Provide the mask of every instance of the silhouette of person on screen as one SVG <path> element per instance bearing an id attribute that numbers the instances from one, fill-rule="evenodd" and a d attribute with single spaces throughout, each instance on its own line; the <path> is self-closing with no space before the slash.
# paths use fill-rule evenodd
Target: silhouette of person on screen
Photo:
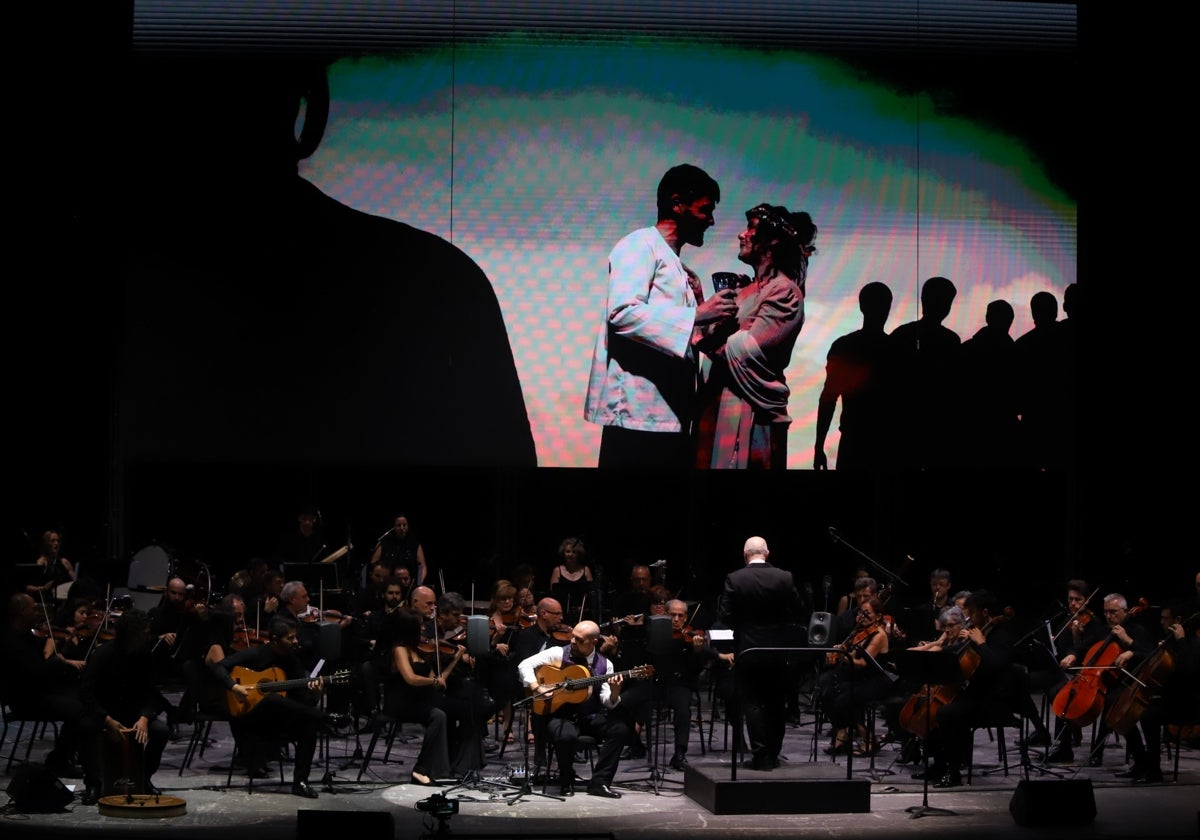
<path id="1" fill-rule="evenodd" d="M 955 448 L 951 436 L 954 410 L 954 375 L 961 343 L 959 335 L 942 323 L 950 313 L 957 291 L 951 280 L 937 275 L 926 280 L 921 289 L 921 318 L 895 327 L 889 338 L 889 383 L 894 424 L 893 450 L 898 459 L 897 466 L 909 469 L 945 468 L 954 465 Z"/>
<path id="2" fill-rule="evenodd" d="M 318 149 L 330 107 L 326 61 L 306 58 L 148 56 L 135 59 L 131 83 L 129 148 L 130 236 L 124 275 L 124 324 L 119 381 L 121 435 L 127 458 L 287 461 L 300 457 L 319 463 L 396 463 L 450 465 L 534 465 L 537 457 L 503 317 L 489 279 L 470 257 L 442 237 L 391 219 L 362 213 L 335 200 L 298 175 L 298 163 Z M 303 102 L 303 128 L 295 133 Z"/>
<path id="3" fill-rule="evenodd" d="M 1065 397 L 1067 393 L 1068 366 L 1064 331 L 1058 325 L 1058 303 L 1052 292 L 1040 291 L 1031 296 L 1030 309 L 1034 326 L 1015 341 L 1018 376 L 1017 392 L 1019 404 L 1022 453 L 1026 466 L 1038 470 L 1058 468 L 1064 465 L 1065 444 L 1067 437 L 1067 407 Z"/>
<path id="4" fill-rule="evenodd" d="M 869 282 L 859 292 L 859 307 L 863 317 L 862 328 L 838 338 L 831 345 L 827 356 L 826 379 L 819 397 L 813 467 L 817 470 L 829 469 L 824 443 L 840 396 L 842 408 L 839 424 L 840 438 L 836 465 L 839 470 L 878 468 L 881 464 L 887 444 L 885 437 L 885 366 L 888 336 L 884 328 L 894 299 L 888 286 L 880 282 Z"/>

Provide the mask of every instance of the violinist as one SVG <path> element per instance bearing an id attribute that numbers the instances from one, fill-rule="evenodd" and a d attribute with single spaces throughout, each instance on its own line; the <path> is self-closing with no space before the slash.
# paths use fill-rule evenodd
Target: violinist
<path id="1" fill-rule="evenodd" d="M 422 618 L 422 641 L 429 641 L 433 640 L 439 635 L 434 617 L 437 607 L 437 597 L 433 589 L 424 585 L 418 585 L 411 591 L 410 602 L 412 607 Z"/>
<path id="2" fill-rule="evenodd" d="M 889 636 L 881 625 L 883 605 L 879 598 L 873 597 L 862 603 L 856 611 L 857 621 L 855 630 L 830 655 L 837 661 L 832 670 L 825 673 L 833 675 L 832 679 L 826 678 L 826 691 L 822 700 L 834 733 L 831 745 L 825 750 L 826 754 L 846 754 L 852 751 L 850 727 L 856 726 L 863 743 L 853 754 L 862 756 L 873 755 L 878 747 L 869 741 L 862 715 L 866 703 L 886 696 L 892 688 L 892 681 L 880 661 L 889 651 Z"/>
<path id="3" fill-rule="evenodd" d="M 495 702 L 488 693 L 480 674 L 481 664 L 466 650 L 465 601 L 461 594 L 447 591 L 436 601 L 437 640 L 465 648 L 460 656 L 461 664 L 452 674 L 442 671 L 447 675 L 446 685 L 442 695 L 442 708 L 446 711 L 448 722 L 448 744 L 451 756 L 451 771 L 459 778 L 484 767 L 484 740 L 487 729 L 487 721 L 495 709 Z M 435 653 L 435 665 L 440 662 L 445 668 L 446 657 Z"/>
<path id="4" fill-rule="evenodd" d="M 1148 630 L 1132 617 L 1126 597 L 1118 592 L 1105 596 L 1103 613 L 1107 631 L 1106 639 L 1117 645 L 1120 651 L 1111 662 L 1111 668 L 1129 670 L 1153 651 L 1154 642 Z M 1105 743 L 1111 730 L 1101 717 L 1088 763 L 1090 767 L 1102 767 Z M 1094 651 L 1104 645 L 1103 641 L 1093 646 L 1086 656 L 1074 661 L 1077 675 L 1081 673 L 1080 668 L 1086 668 L 1091 660 L 1096 658 Z"/>
<path id="5" fill-rule="evenodd" d="M 437 779 L 449 777 L 451 772 L 448 742 L 448 716 L 442 704 L 448 681 L 466 651 L 460 646 L 451 646 L 454 652 L 434 650 L 434 642 L 422 642 L 423 616 L 411 607 L 402 607 L 391 617 L 395 627 L 395 646 L 390 650 L 391 661 L 390 674 L 385 683 L 384 712 L 389 719 L 420 724 L 423 728 L 422 746 L 410 775 L 415 784 L 430 785 Z"/>
<path id="6" fill-rule="evenodd" d="M 718 658 L 718 653 L 708 644 L 706 633 L 690 626 L 687 603 L 678 599 L 668 599 L 665 604 L 666 615 L 670 618 L 671 638 L 660 642 L 652 639 L 647 662 L 654 667 L 652 681 L 634 681 L 624 690 L 620 713 L 644 733 L 650 722 L 650 713 L 654 707 L 670 709 L 674 747 L 669 767 L 681 772 L 685 769 L 692 720 L 691 703 L 699 684 L 700 676 L 708 663 Z M 631 737 L 631 749 L 638 743 Z"/>
<path id="7" fill-rule="evenodd" d="M 8 601 L 8 619 L 0 652 L 7 704 L 15 716 L 60 721 L 55 744 L 46 761 L 47 767 L 59 776 L 79 776 L 75 763 L 76 750 L 80 747 L 78 723 L 83 713 L 79 692 L 79 671 L 56 655 L 45 657 L 44 649 L 49 639 L 44 639 L 34 633 L 34 629 L 46 624 L 46 614 L 32 597 L 24 593 L 14 593 Z"/>
<path id="8" fill-rule="evenodd" d="M 91 601 L 85 598 L 73 598 L 63 603 L 51 622 L 50 633 L 53 637 L 53 641 L 47 640 L 45 651 L 47 656 L 58 655 L 78 670 L 82 670 L 92 643 L 93 635 Z"/>
<path id="9" fill-rule="evenodd" d="M 1189 631 L 1188 623 L 1195 626 L 1200 610 L 1184 615 L 1190 605 L 1182 603 L 1162 607 L 1161 619 L 1165 634 L 1158 644 L 1157 660 L 1144 660 L 1148 666 L 1158 665 L 1153 674 L 1147 674 L 1144 667 L 1134 673 L 1144 681 L 1161 679 L 1161 690 L 1150 694 L 1135 724 L 1124 732 L 1132 763 L 1130 769 L 1116 774 L 1120 778 L 1129 778 L 1134 785 L 1162 783 L 1163 779 L 1161 764 L 1162 732 L 1165 724 L 1200 724 L 1200 637 Z M 1137 690 L 1134 683 L 1125 690 Z M 1165 678 L 1158 677 L 1165 671 Z"/>
<path id="10" fill-rule="evenodd" d="M 550 647 L 560 646 L 570 639 L 571 626 L 563 624 L 563 608 L 556 599 L 548 597 L 539 601 L 535 609 L 535 619 L 531 625 L 524 627 L 513 636 L 506 659 L 513 684 L 510 690 L 510 696 L 521 696 L 525 690 L 516 667 L 520 662 Z M 526 729 L 527 742 L 535 744 L 534 766 L 545 766 L 544 750 L 545 738 L 538 738 L 535 729 L 544 727 L 546 717 L 537 715 Z M 513 722 L 511 716 L 506 724 L 505 740 L 511 732 Z"/>
<path id="11" fill-rule="evenodd" d="M 957 650 L 965 684 L 958 689 L 952 702 L 940 706 L 936 712 L 936 726 L 926 739 L 931 761 L 928 773 L 934 787 L 946 788 L 962 786 L 961 770 L 972 727 L 979 722 L 1005 715 L 1012 710 L 1016 686 L 1013 669 L 1015 637 L 996 596 L 990 590 L 978 589 L 968 596 L 965 610 L 970 626 L 958 630 Z M 925 778 L 924 773 L 917 773 L 913 778 Z"/>
<path id="12" fill-rule="evenodd" d="M 1088 608 L 1090 590 L 1087 581 L 1080 579 L 1067 580 L 1066 611 L 1065 624 L 1059 629 L 1057 637 L 1059 649 L 1067 651 L 1060 657 L 1059 664 L 1062 670 L 1061 679 L 1047 690 L 1051 697 L 1055 696 L 1069 681 L 1074 674 L 1069 668 L 1085 659 L 1088 651 L 1097 643 L 1103 641 L 1108 632 L 1108 625 Z M 1082 732 L 1079 726 L 1067 722 L 1064 718 L 1055 717 L 1054 747 L 1046 754 L 1047 763 L 1069 763 L 1074 761 L 1073 746 L 1081 742 Z"/>

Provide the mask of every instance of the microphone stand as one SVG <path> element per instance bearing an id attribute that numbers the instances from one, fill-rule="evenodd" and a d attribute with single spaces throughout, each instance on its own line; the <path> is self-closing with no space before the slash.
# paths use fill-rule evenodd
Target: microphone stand
<path id="1" fill-rule="evenodd" d="M 516 793 L 501 794 L 508 797 L 507 805 L 512 806 L 527 796 L 538 796 L 559 801 L 565 801 L 565 797 L 550 794 L 543 792 L 537 792 L 532 789 L 532 775 L 529 762 L 529 740 L 526 733 L 522 733 L 523 751 L 523 776 L 522 783 Z M 535 699 L 543 699 L 557 689 L 538 695 L 530 695 L 511 704 L 511 713 L 515 716 L 519 709 L 528 710 Z M 522 715 L 522 719 L 527 721 L 526 726 L 528 726 L 528 715 Z M 554 749 L 554 744 L 547 744 L 546 749 Z"/>
<path id="2" fill-rule="evenodd" d="M 832 539 L 849 549 L 887 577 L 889 583 L 894 584 L 898 583 L 903 586 L 907 586 L 907 583 L 896 573 L 881 564 L 844 539 L 832 525 L 829 529 L 829 534 Z M 911 561 L 911 557 L 906 559 Z"/>

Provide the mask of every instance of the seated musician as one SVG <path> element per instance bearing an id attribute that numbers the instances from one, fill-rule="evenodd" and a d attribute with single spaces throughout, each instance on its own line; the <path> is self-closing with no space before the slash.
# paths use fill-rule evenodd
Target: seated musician
<path id="1" fill-rule="evenodd" d="M 156 681 L 161 688 L 165 684 L 182 684 L 185 689 L 178 706 L 173 705 L 163 698 L 160 706 L 166 713 L 170 734 L 173 739 L 178 737 L 178 723 L 190 723 L 196 698 L 188 689 L 188 678 L 185 672 L 185 663 L 199 660 L 204 654 L 208 632 L 207 624 L 209 617 L 206 601 L 191 597 L 186 583 L 182 578 L 173 577 L 168 582 L 160 603 L 149 610 L 153 640 L 151 649 Z"/>
<path id="2" fill-rule="evenodd" d="M 836 660 L 832 672 L 835 676 L 831 689 L 823 701 L 834 733 L 832 743 L 826 750 L 826 754 L 847 754 L 853 749 L 850 727 L 855 726 L 861 737 L 862 746 L 854 751 L 854 755 L 873 755 L 878 746 L 870 741 L 862 715 L 867 702 L 885 697 L 891 690 L 893 682 L 880 660 L 889 652 L 889 637 L 881 624 L 883 605 L 879 598 L 873 596 L 856 609 L 857 629 L 839 649 L 828 654 Z"/>
<path id="3" fill-rule="evenodd" d="M 84 804 L 95 804 L 103 793 L 100 788 L 105 757 L 104 743 L 116 744 L 127 750 L 132 746 L 127 739 L 131 737 L 142 750 L 142 778 L 137 780 L 141 788 L 130 793 L 155 794 L 159 792 L 151 779 L 159 766 L 168 737 L 168 726 L 159 717 L 161 696 L 155 683 L 151 666 L 151 623 L 147 613 L 137 609 L 123 611 L 115 626 L 115 639 L 98 647 L 91 655 L 82 675 L 79 695 L 85 711 L 81 721 L 81 745 L 85 774 Z"/>
<path id="4" fill-rule="evenodd" d="M 1188 632 L 1185 613 L 1189 605 L 1181 603 L 1162 607 L 1162 623 L 1166 634 L 1159 644 L 1170 655 L 1173 665 L 1159 691 L 1149 692 L 1148 700 L 1135 724 L 1124 732 L 1132 763 L 1129 770 L 1115 774 L 1121 778 L 1129 778 L 1134 785 L 1162 783 L 1163 779 L 1161 766 L 1162 732 L 1165 724 L 1194 725 L 1200 723 L 1200 635 Z M 1139 669 L 1134 676 L 1153 677 Z"/>
<path id="5" fill-rule="evenodd" d="M 0 652 L 4 683 L 4 702 L 17 717 L 60 721 L 54 746 L 46 759 L 46 767 L 58 775 L 69 776 L 77 775 L 74 763 L 76 751 L 80 748 L 79 721 L 83 711 L 79 693 L 79 670 L 82 665 L 80 660 L 67 661 L 61 653 L 55 653 L 53 636 L 40 637 L 32 632 L 35 627 L 45 624 L 44 613 L 32 597 L 24 592 L 11 595 L 8 604 L 8 619 Z"/>
<path id="6" fill-rule="evenodd" d="M 420 724 L 424 731 L 422 745 L 410 776 L 415 784 L 428 785 L 451 774 L 447 733 L 448 723 L 442 701 L 449 679 L 466 651 L 460 646 L 453 646 L 453 651 L 435 655 L 433 642 L 421 643 L 422 616 L 410 607 L 401 607 L 394 615 L 394 646 L 391 650 L 392 671 L 385 683 L 384 712 L 389 719 Z"/>
<path id="7" fill-rule="evenodd" d="M 665 653 L 652 652 L 649 661 L 654 667 L 654 677 L 651 683 L 653 702 L 664 705 L 671 710 L 674 750 L 668 765 L 674 770 L 684 771 L 691 727 L 691 702 L 698 688 L 700 676 L 708 664 L 718 658 L 718 653 L 707 642 L 706 633 L 689 628 L 687 603 L 678 599 L 669 599 L 665 605 L 671 621 L 672 635 Z M 628 689 L 623 704 L 630 700 Z M 646 721 L 642 716 L 641 721 L 644 728 Z"/>
<path id="8" fill-rule="evenodd" d="M 606 658 L 597 649 L 601 631 L 595 622 L 583 621 L 574 626 L 569 644 L 551 646 L 521 661 L 518 666 L 522 682 L 534 696 L 546 699 L 551 707 L 546 733 L 555 750 L 559 768 L 560 795 L 567 796 L 574 794 L 576 780 L 573 763 L 580 734 L 595 737 L 600 744 L 595 769 L 586 789 L 589 795 L 617 799 L 621 795 L 610 787 L 620 762 L 621 751 L 630 734 L 629 726 L 620 718 L 609 713 L 621 702 L 622 677 L 612 671 Z M 547 667 L 556 672 L 565 670 L 571 665 L 582 665 L 592 677 L 613 676 L 597 686 L 588 686 L 584 702 L 563 702 L 554 709 L 553 692 L 549 692 L 538 675 Z"/>
<path id="9" fill-rule="evenodd" d="M 1148 630 L 1137 621 L 1129 609 L 1127 599 L 1121 593 L 1113 593 L 1105 596 L 1103 613 L 1105 620 L 1105 633 L 1100 639 L 1110 639 L 1122 650 L 1112 662 L 1111 668 L 1130 670 L 1153 651 L 1154 643 Z M 1110 730 L 1101 715 L 1095 738 L 1095 742 L 1087 763 L 1092 767 L 1102 767 L 1105 746 Z M 1064 658 L 1064 668 L 1075 666 L 1075 674 L 1081 673 L 1080 669 L 1088 667 L 1090 653 L 1097 647 L 1098 642 L 1080 658 Z"/>
<path id="10" fill-rule="evenodd" d="M 1059 662 L 1062 672 L 1059 680 L 1047 690 L 1052 698 L 1069 682 L 1074 673 L 1068 669 L 1084 660 L 1089 649 L 1107 635 L 1109 628 L 1106 622 L 1100 620 L 1087 606 L 1089 594 L 1088 582 L 1080 579 L 1068 580 L 1066 598 L 1068 614 L 1065 625 L 1058 631 L 1058 637 L 1065 651 Z M 1046 756 L 1046 761 L 1052 763 L 1074 762 L 1073 746 L 1082 740 L 1081 728 L 1056 716 L 1053 746 Z"/>
<path id="11" fill-rule="evenodd" d="M 533 624 L 522 628 L 513 636 L 506 658 L 511 664 L 509 671 L 513 683 L 509 692 L 510 697 L 517 697 L 524 693 L 525 687 L 517 667 L 520 662 L 550 647 L 561 646 L 564 642 L 555 636 L 556 631 L 565 638 L 569 638 L 569 628 L 562 623 L 563 611 L 561 604 L 555 599 L 547 597 L 538 602 L 534 613 L 535 619 Z M 545 716 L 534 716 L 526 728 L 526 741 L 535 744 L 534 762 L 537 767 L 545 764 L 544 737 L 536 737 L 535 732 L 540 729 L 543 735 L 546 721 Z M 506 725 L 506 740 L 511 730 L 513 721 L 511 717 Z"/>
<path id="12" fill-rule="evenodd" d="M 966 613 L 971 626 L 959 629 L 959 660 L 964 669 L 965 685 L 959 689 L 953 701 L 939 707 L 936 712 L 936 728 L 929 734 L 927 745 L 932 760 L 928 772 L 934 787 L 948 788 L 962 785 L 961 771 L 972 728 L 978 721 L 989 720 L 1012 711 L 1013 683 L 1011 666 L 1014 660 L 1014 635 L 1001 610 L 996 596 L 988 590 L 974 590 L 966 602 Z M 917 773 L 913 778 L 925 778 L 925 773 Z"/>
<path id="13" fill-rule="evenodd" d="M 306 798 L 317 798 L 318 794 L 308 783 L 318 736 L 321 731 L 329 731 L 333 728 L 318 704 L 324 680 L 321 676 L 306 680 L 310 672 L 301 661 L 295 624 L 277 617 L 269 625 L 269 644 L 248 647 L 207 665 L 211 673 L 227 691 L 231 717 L 230 729 L 242 750 L 248 750 L 247 765 L 250 774 L 263 777 L 266 772 L 258 753 L 259 741 L 293 741 L 295 746 L 292 794 Z M 304 680 L 300 687 L 285 691 L 259 692 L 254 686 L 263 681 L 276 682 L 284 680 Z M 234 669 L 245 669 L 237 671 L 242 681 L 235 681 Z"/>
<path id="14" fill-rule="evenodd" d="M 463 652 L 461 665 L 449 678 L 442 697 L 442 708 L 446 711 L 448 720 L 448 741 L 451 758 L 451 772 L 460 779 L 484 766 L 484 742 L 488 720 L 494 711 L 495 703 L 486 690 L 479 673 L 480 665 L 468 652 Z M 457 592 L 446 592 L 437 600 L 435 617 L 438 641 L 450 641 L 456 647 L 466 645 L 465 610 L 465 599 Z"/>

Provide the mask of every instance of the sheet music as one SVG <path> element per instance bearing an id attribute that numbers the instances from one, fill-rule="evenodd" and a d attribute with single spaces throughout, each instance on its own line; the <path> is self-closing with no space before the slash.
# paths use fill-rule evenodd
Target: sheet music
<path id="1" fill-rule="evenodd" d="M 325 659 L 322 658 L 317 662 L 312 671 L 309 677 L 310 680 L 315 679 L 319 676 L 322 669 L 325 663 Z"/>
<path id="2" fill-rule="evenodd" d="M 1049 649 L 1056 662 L 1061 658 L 1057 652 L 1055 638 L 1052 629 L 1050 621 L 1046 620 L 1044 623 L 1049 641 Z"/>

